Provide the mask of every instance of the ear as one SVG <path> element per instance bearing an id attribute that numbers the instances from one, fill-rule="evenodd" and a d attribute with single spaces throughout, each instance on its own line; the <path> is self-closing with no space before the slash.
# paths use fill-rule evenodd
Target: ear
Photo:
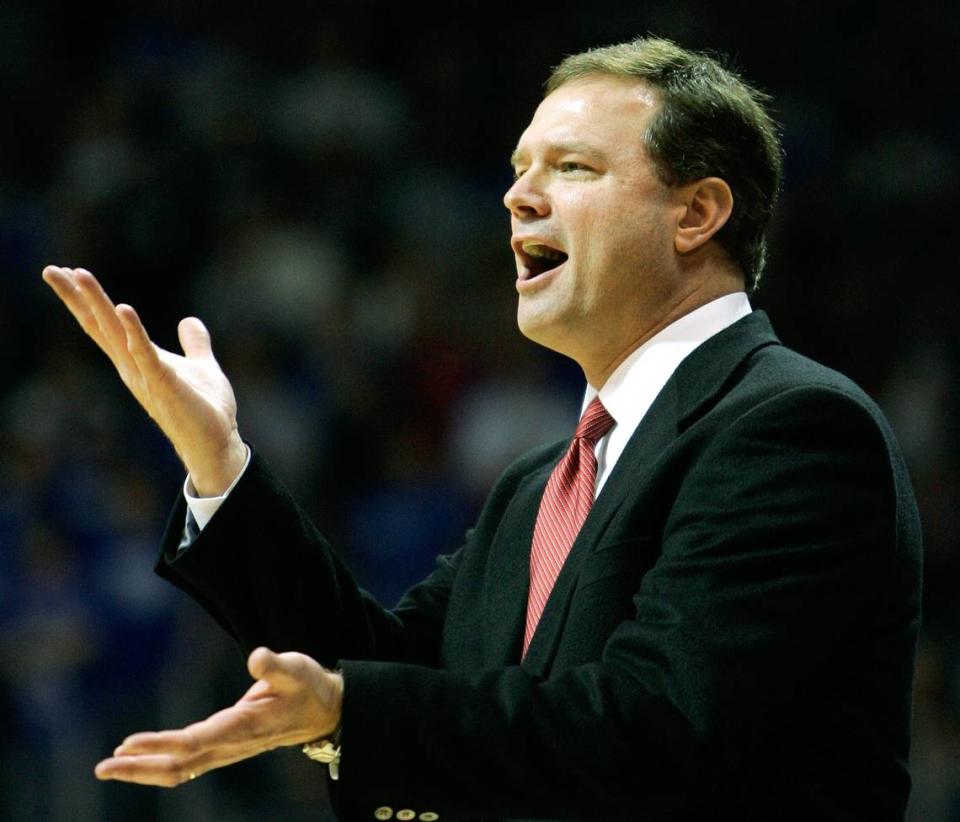
<path id="1" fill-rule="evenodd" d="M 732 212 L 733 204 L 733 196 L 729 185 L 719 177 L 708 177 L 693 182 L 682 187 L 681 193 L 685 207 L 678 223 L 675 235 L 675 250 L 681 254 L 687 254 L 700 248 L 710 240 L 727 222 Z"/>

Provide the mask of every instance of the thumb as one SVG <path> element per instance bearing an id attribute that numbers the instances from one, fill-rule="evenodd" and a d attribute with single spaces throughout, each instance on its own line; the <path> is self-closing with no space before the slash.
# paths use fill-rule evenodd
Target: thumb
<path id="1" fill-rule="evenodd" d="M 189 317 L 180 321 L 178 328 L 178 335 L 182 349 L 187 357 L 197 357 L 212 356 L 212 348 L 210 334 L 202 321 L 195 317 Z"/>
<path id="2" fill-rule="evenodd" d="M 301 686 L 311 680 L 315 672 L 324 670 L 314 660 L 299 652 L 276 653 L 265 647 L 260 647 L 252 651 L 248 659 L 248 671 L 256 680 L 264 680 L 275 688 L 294 686 Z"/>
<path id="3" fill-rule="evenodd" d="M 260 646 L 250 653 L 247 663 L 248 670 L 251 676 L 255 679 L 260 679 L 269 678 L 271 674 L 276 673 L 282 666 L 282 661 L 280 655 L 265 647 Z"/>
<path id="4" fill-rule="evenodd" d="M 304 673 L 299 654 L 293 653 L 276 653 L 265 647 L 260 647 L 252 651 L 248 659 L 248 671 L 255 680 L 266 680 L 272 687 L 280 687 L 285 684 L 298 683 L 302 681 Z"/>

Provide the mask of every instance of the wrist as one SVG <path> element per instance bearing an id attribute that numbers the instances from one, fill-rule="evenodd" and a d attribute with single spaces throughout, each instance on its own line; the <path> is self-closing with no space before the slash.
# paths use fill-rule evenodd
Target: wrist
<path id="1" fill-rule="evenodd" d="M 330 683 L 333 689 L 330 712 L 334 721 L 333 729 L 328 728 L 315 741 L 304 744 L 301 750 L 305 755 L 314 761 L 328 766 L 331 779 L 338 781 L 341 756 L 343 678 L 341 672 L 325 674 L 330 677 Z"/>
<path id="2" fill-rule="evenodd" d="M 326 672 L 331 690 L 329 714 L 332 726 L 328 722 L 324 731 L 320 734 L 320 738 L 332 741 L 335 745 L 339 745 L 342 728 L 342 710 L 344 685 L 343 676 L 340 670 Z"/>
<path id="3" fill-rule="evenodd" d="M 215 459 L 195 465 L 187 464 L 190 480 L 199 497 L 218 497 L 226 493 L 236 481 L 247 463 L 248 449 L 235 429 L 226 444 Z"/>

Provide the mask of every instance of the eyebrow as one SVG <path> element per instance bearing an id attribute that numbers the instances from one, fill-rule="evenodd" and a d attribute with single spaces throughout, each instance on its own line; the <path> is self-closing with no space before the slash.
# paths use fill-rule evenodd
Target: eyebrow
<path id="1" fill-rule="evenodd" d="M 595 146 L 585 142 L 579 141 L 562 141 L 564 142 L 550 143 L 547 146 L 547 153 L 554 154 L 583 154 L 598 158 L 603 158 L 604 154 Z M 510 165 L 515 167 L 522 160 L 526 153 L 518 147 L 510 155 Z"/>

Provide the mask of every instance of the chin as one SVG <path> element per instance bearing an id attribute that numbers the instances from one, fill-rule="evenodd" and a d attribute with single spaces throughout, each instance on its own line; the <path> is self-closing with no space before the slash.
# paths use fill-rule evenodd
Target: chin
<path id="1" fill-rule="evenodd" d="M 543 312 L 525 311 L 523 306 L 518 307 L 517 322 L 520 332 L 531 341 L 559 353 L 568 355 L 569 344 L 565 344 L 567 336 L 564 332 L 564 325 L 558 317 L 548 315 Z"/>

